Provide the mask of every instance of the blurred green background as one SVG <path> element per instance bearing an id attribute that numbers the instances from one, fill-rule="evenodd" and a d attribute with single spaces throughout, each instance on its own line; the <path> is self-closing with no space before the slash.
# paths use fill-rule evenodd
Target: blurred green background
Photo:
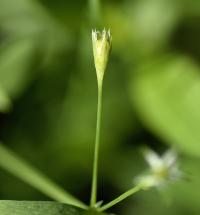
<path id="1" fill-rule="evenodd" d="M 113 36 L 113 47 L 110 62 L 105 76 L 103 104 L 103 116 L 101 144 L 99 191 L 99 200 L 103 199 L 107 202 L 132 186 L 133 178 L 147 168 L 140 151 L 140 147 L 144 144 L 150 145 L 154 149 L 161 153 L 169 147 L 174 147 L 180 155 L 179 161 L 181 168 L 187 175 L 189 180 L 183 180 L 170 186 L 161 193 L 154 189 L 147 192 L 141 192 L 116 206 L 111 211 L 117 214 L 160 215 L 196 215 L 200 214 L 200 170 L 200 39 L 200 0 L 105 0 L 100 2 L 100 20 L 98 26 L 110 28 Z M 0 138 L 3 143 L 71 192 L 76 195 L 84 201 L 89 202 L 96 117 L 97 88 L 95 71 L 93 61 L 91 42 L 91 29 L 96 27 L 93 21 L 96 16 L 95 10 L 91 10 L 88 1 L 80 0 L 37 0 L 0 0 Z M 48 200 L 48 198 L 1 169 L 0 174 L 0 199 L 31 200 Z"/>

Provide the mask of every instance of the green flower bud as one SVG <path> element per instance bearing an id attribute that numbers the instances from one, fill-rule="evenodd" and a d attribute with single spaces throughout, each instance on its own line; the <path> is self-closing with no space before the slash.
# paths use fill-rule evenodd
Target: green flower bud
<path id="1" fill-rule="evenodd" d="M 110 34 L 110 30 L 106 31 L 105 28 L 102 32 L 96 31 L 97 30 L 92 31 L 92 40 L 93 48 L 94 60 L 97 76 L 98 86 L 100 87 L 102 84 L 104 75 L 107 65 L 110 53 L 111 47 L 112 38 Z"/>

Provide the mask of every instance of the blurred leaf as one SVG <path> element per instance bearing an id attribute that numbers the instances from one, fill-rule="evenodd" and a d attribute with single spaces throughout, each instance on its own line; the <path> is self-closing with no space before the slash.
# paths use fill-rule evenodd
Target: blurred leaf
<path id="1" fill-rule="evenodd" d="M 9 110 L 10 110 L 11 106 L 11 102 L 10 99 L 6 93 L 1 89 L 0 90 L 0 112 L 5 112 Z"/>
<path id="2" fill-rule="evenodd" d="M 134 8 L 129 8 L 129 13 L 131 24 L 133 21 L 132 33 L 133 31 L 133 37 L 135 41 L 135 44 L 139 51 L 145 54 L 152 54 L 155 50 L 159 50 L 163 48 L 173 29 L 177 22 L 179 18 L 179 8 L 177 2 L 174 0 L 141 0 L 134 2 Z"/>
<path id="3" fill-rule="evenodd" d="M 173 23 L 177 15 L 178 15 L 176 9 L 176 1 L 166 0 L 153 0 L 149 1 L 144 0 L 136 2 L 136 3 L 133 15 L 135 19 L 139 29 L 140 26 L 140 32 L 144 38 L 152 40 L 152 39 L 156 40 L 156 38 L 158 39 L 164 37 Z M 164 10 L 166 13 L 164 17 L 163 15 Z M 152 32 L 152 28 L 153 26 L 153 30 Z"/>
<path id="4" fill-rule="evenodd" d="M 5 41 L 15 40 L 22 39 L 32 39 L 34 44 L 43 54 L 41 59 L 46 61 L 53 60 L 53 57 L 61 52 L 67 48 L 70 43 L 68 42 L 69 38 L 69 34 L 66 35 L 65 26 L 63 26 L 53 17 L 48 12 L 40 3 L 39 1 L 27 0 L 16 0 L 14 5 L 11 0 L 0 0 L 0 26 L 5 35 Z"/>
<path id="5" fill-rule="evenodd" d="M 190 15 L 188 16 L 193 16 L 200 17 L 200 12 L 199 14 L 200 8 L 200 1 L 196 0 L 191 1 L 189 0 L 185 0 L 181 1 L 182 4 L 180 5 L 182 10 L 183 15 L 187 16 Z"/>
<path id="6" fill-rule="evenodd" d="M 132 83 L 131 91 L 134 104 L 141 118 L 146 126 L 157 135 L 161 137 L 164 141 L 182 150 L 186 153 L 198 156 L 200 155 L 200 135 L 199 131 L 200 125 L 200 113 L 199 109 L 200 105 L 200 69 L 190 60 L 186 58 L 178 58 L 174 57 L 174 58 L 165 59 L 158 63 L 150 64 L 138 72 Z"/>
<path id="7" fill-rule="evenodd" d="M 180 159 L 180 164 L 182 169 L 183 169 L 185 176 L 182 180 L 176 183 L 171 186 L 166 190 L 167 194 L 171 196 L 172 197 L 172 201 L 175 205 L 180 207 L 187 211 L 191 214 L 199 214 L 200 208 L 199 200 L 200 198 L 200 193 L 198 188 L 200 187 L 200 181 L 199 162 L 200 162 L 199 158 L 195 158 L 190 156 L 185 156 Z"/>
<path id="8" fill-rule="evenodd" d="M 17 215 L 80 215 L 84 213 L 79 209 L 70 205 L 58 203 L 56 202 L 50 202 L 32 201 L 0 201 L 0 214 L 3 215 L 12 215 L 10 214 Z"/>
<path id="9" fill-rule="evenodd" d="M 10 201 L 2 200 L 4 201 L 0 201 L 0 214 L 3 215 L 12 215 L 10 214 L 17 215 L 106 215 L 105 213 L 101 213 L 93 211 L 88 211 L 69 205 L 55 202 L 27 201 Z"/>
<path id="10" fill-rule="evenodd" d="M 0 53 L 0 86 L 7 92 L 9 96 L 14 97 L 18 95 L 24 88 L 26 85 L 28 81 L 28 84 L 32 77 L 28 71 L 29 71 L 34 53 L 34 44 L 32 40 L 22 40 L 11 44 L 11 45 L 7 46 L 5 50 L 2 50 L 2 53 Z"/>
<path id="11" fill-rule="evenodd" d="M 22 180 L 38 190 L 55 200 L 61 202 L 74 205 L 79 207 L 84 208 L 86 207 L 84 203 L 81 202 L 70 194 L 65 191 L 61 188 L 36 169 L 17 156 L 17 155 L 10 151 L 4 146 L 0 143 L 0 167 L 4 169 Z"/>
<path id="12" fill-rule="evenodd" d="M 63 26 L 55 20 L 39 2 L 30 0 L 16 0 L 14 5 L 11 0 L 0 0 L 0 31 L 2 38 L 0 49 L 0 86 L 8 96 L 13 99 L 20 95 L 31 83 L 39 73 L 38 72 L 43 65 L 48 66 L 52 65 L 58 55 L 66 51 L 69 46 L 68 37 Z"/>

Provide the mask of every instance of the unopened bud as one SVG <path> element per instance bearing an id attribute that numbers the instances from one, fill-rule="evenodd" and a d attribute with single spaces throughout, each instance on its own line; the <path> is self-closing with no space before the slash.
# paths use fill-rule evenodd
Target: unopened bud
<path id="1" fill-rule="evenodd" d="M 104 74 L 106 69 L 110 53 L 111 47 L 112 38 L 110 34 L 110 30 L 106 31 L 105 28 L 102 32 L 96 31 L 97 30 L 92 31 L 92 40 L 93 48 L 94 60 L 97 76 L 98 86 L 101 86 L 103 81 Z"/>

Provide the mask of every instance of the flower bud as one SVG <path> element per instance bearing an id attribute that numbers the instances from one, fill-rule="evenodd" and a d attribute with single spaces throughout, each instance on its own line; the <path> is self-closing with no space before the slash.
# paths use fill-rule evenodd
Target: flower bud
<path id="1" fill-rule="evenodd" d="M 106 69 L 110 53 L 111 47 L 112 38 L 110 34 L 110 30 L 106 31 L 105 28 L 102 32 L 96 31 L 97 30 L 92 31 L 92 40 L 93 48 L 94 60 L 97 76 L 98 85 L 99 87 L 101 86 L 103 81 L 104 73 Z"/>

